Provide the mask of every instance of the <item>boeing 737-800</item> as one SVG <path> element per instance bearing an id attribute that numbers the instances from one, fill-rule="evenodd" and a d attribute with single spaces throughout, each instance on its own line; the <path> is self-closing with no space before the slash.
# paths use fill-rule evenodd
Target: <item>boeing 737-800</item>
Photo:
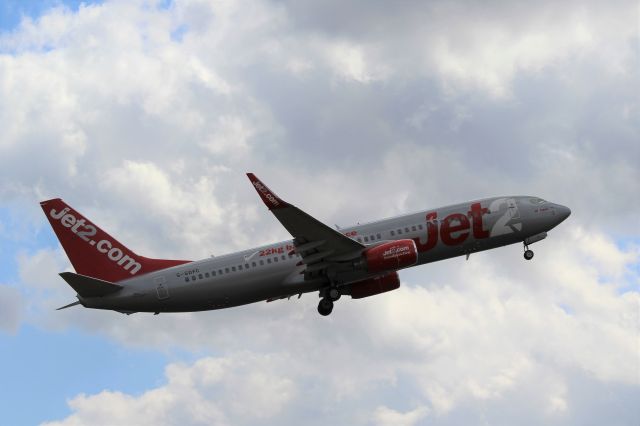
<path id="1" fill-rule="evenodd" d="M 76 272 L 64 272 L 59 275 L 76 291 L 78 300 L 59 309 L 80 304 L 88 308 L 113 310 L 128 314 L 138 312 L 181 312 L 220 309 L 262 301 L 271 301 L 311 292 L 319 292 L 318 312 L 323 315 L 331 314 L 335 302 L 344 294 L 356 299 L 367 297 L 400 288 L 398 270 L 457 256 L 469 256 L 473 253 L 515 243 L 523 243 L 525 260 L 534 258 L 529 245 L 546 238 L 547 232 L 571 215 L 570 208 L 531 196 L 508 196 L 478 200 L 338 229 L 333 229 L 296 207 L 282 200 L 250 172 L 248 177 L 264 203 L 291 235 L 293 239 L 198 261 L 153 259 L 136 254 L 58 198 L 42 202 L 41 206 Z"/>

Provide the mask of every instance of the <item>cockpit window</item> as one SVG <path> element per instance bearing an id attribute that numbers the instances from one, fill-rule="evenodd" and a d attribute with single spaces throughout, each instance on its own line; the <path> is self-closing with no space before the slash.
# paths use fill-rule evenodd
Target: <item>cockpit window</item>
<path id="1" fill-rule="evenodd" d="M 537 205 L 546 203 L 546 201 L 542 199 L 538 198 L 531 198 L 530 201 L 532 204 Z"/>

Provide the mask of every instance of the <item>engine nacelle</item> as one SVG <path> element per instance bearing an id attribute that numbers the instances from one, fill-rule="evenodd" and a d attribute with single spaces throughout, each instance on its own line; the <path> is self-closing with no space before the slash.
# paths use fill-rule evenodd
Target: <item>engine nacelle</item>
<path id="1" fill-rule="evenodd" d="M 351 290 L 351 298 L 356 299 L 367 297 L 396 289 L 400 287 L 400 281 L 397 272 L 393 272 L 385 275 L 356 282 L 350 284 Z"/>
<path id="2" fill-rule="evenodd" d="M 365 251 L 363 255 L 367 271 L 374 272 L 392 271 L 416 264 L 418 259 L 418 252 L 414 241 L 409 239 L 403 239 L 382 244 L 371 248 Z"/>

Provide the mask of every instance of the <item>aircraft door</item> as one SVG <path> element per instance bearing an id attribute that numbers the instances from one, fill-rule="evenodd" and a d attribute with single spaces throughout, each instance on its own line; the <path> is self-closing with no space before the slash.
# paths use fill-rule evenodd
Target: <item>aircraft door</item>
<path id="1" fill-rule="evenodd" d="M 169 298 L 169 289 L 165 280 L 164 276 L 162 276 L 154 278 L 154 282 L 156 286 L 156 291 L 158 300 L 163 300 Z"/>

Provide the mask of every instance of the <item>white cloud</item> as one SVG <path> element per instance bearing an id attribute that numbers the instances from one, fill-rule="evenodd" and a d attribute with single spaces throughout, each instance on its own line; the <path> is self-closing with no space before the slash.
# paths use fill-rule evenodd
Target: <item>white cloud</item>
<path id="1" fill-rule="evenodd" d="M 233 153 L 234 156 L 245 156 L 249 154 L 247 142 L 254 132 L 241 118 L 234 116 L 222 116 L 217 119 L 217 127 L 214 134 L 206 141 L 202 143 L 211 153 L 216 154 L 222 153 L 224 154 Z"/>
<path id="2" fill-rule="evenodd" d="M 428 415 L 429 411 L 427 407 L 419 407 L 408 412 L 402 413 L 389 408 L 385 406 L 377 407 L 373 416 L 374 424 L 381 425 L 408 426 L 414 425 Z"/>
<path id="3" fill-rule="evenodd" d="M 166 369 L 167 383 L 137 396 L 108 391 L 89 396 L 81 394 L 68 402 L 73 414 L 62 421 L 45 423 L 50 426 L 59 425 L 106 425 L 132 423 L 143 425 L 253 424 L 257 421 L 264 421 L 282 412 L 296 395 L 295 383 L 287 377 L 286 357 L 281 355 L 256 355 L 245 353 L 239 353 L 227 357 L 203 358 L 190 365 L 170 364 Z"/>
<path id="4" fill-rule="evenodd" d="M 511 88 L 515 77 L 521 73 L 538 73 L 546 67 L 556 67 L 559 62 L 584 56 L 598 49 L 595 37 L 597 29 L 582 10 L 569 10 L 559 19 L 548 16 L 552 13 L 544 8 L 531 16 L 519 27 L 512 24 L 497 23 L 494 18 L 464 14 L 462 19 L 452 18 L 461 11 L 456 6 L 445 12 L 443 17 L 456 21 L 456 25 L 442 35 L 431 34 L 433 38 L 425 52 L 447 86 L 456 91 L 480 89 L 497 98 L 503 98 L 512 95 Z M 509 17 L 511 7 L 506 9 L 505 17 Z"/>
<path id="5" fill-rule="evenodd" d="M 611 274 L 611 263 L 627 269 L 638 263 L 637 252 L 613 248 L 606 263 L 592 263 L 598 245 L 574 250 L 585 234 L 584 230 L 556 234 L 536 248 L 538 254 L 533 262 L 522 261 L 520 250 L 513 248 L 475 255 L 468 261 L 455 259 L 457 267 L 434 265 L 403 273 L 407 278 L 400 290 L 379 297 L 357 301 L 340 301 L 331 318 L 320 319 L 315 311 L 316 298 L 307 295 L 299 301 L 256 304 L 237 309 L 204 313 L 152 316 L 145 314 L 126 316 L 77 308 L 47 322 L 79 324 L 95 333 L 104 334 L 127 345 L 162 348 L 179 346 L 197 351 L 223 351 L 226 362 L 199 361 L 195 366 L 207 366 L 207 377 L 217 378 L 222 371 L 236 387 L 226 387 L 222 395 L 233 394 L 239 401 L 253 399 L 255 412 L 244 418 L 234 404 L 211 408 L 211 412 L 224 411 L 224 420 L 232 424 L 259 419 L 259 413 L 270 413 L 265 407 L 284 407 L 271 399 L 281 396 L 289 407 L 266 419 L 282 425 L 285 410 L 293 422 L 308 408 L 301 395 L 313 400 L 316 405 L 335 408 L 338 423 L 362 424 L 371 421 L 383 424 L 398 421 L 414 424 L 427 416 L 438 424 L 457 417 L 481 403 L 494 420 L 505 404 L 530 414 L 529 424 L 574 422 L 591 410 L 588 401 L 579 401 L 575 381 L 590 380 L 593 390 L 610 386 L 629 387 L 637 392 L 640 382 L 637 372 L 638 310 L 640 295 L 636 290 L 622 294 L 617 291 L 627 275 Z M 72 406 L 76 417 L 91 412 L 88 407 L 103 406 L 113 397 L 115 406 L 131 405 L 112 392 L 77 399 Z M 202 370 L 168 367 L 169 387 L 182 383 L 191 389 Z M 245 366 L 247 357 L 266 357 L 278 365 L 263 365 L 255 371 L 272 372 L 273 377 L 251 372 L 235 379 L 236 361 Z M 197 402 L 183 415 L 195 425 L 204 403 Z M 164 386 L 132 399 L 143 405 L 153 395 L 168 391 Z M 403 400 L 406 392 L 416 408 L 408 409 L 397 400 L 397 393 Z M 607 414 L 622 418 L 634 418 L 631 410 Z M 609 246 L 609 239 L 597 234 L 591 236 Z M 208 401 L 208 393 L 191 398 L 195 401 Z M 275 349 L 287 354 L 271 357 Z M 386 400 L 381 406 L 377 394 Z M 284 389 L 274 394 L 273 387 Z"/>
<path id="6" fill-rule="evenodd" d="M 63 251 L 58 249 L 43 249 L 31 254 L 25 252 L 19 253 L 17 259 L 21 282 L 29 285 L 30 289 L 35 289 L 41 291 L 48 291 L 56 288 L 58 286 L 53 282 L 59 278 L 51 273 L 62 272 L 66 267 L 70 265 Z"/>
<path id="7" fill-rule="evenodd" d="M 387 78 L 389 73 L 388 69 L 380 63 L 372 64 L 366 57 L 365 49 L 359 46 L 350 45 L 343 42 L 334 42 L 327 46 L 329 62 L 337 74 L 345 78 L 354 80 L 360 83 L 368 83 Z"/>

